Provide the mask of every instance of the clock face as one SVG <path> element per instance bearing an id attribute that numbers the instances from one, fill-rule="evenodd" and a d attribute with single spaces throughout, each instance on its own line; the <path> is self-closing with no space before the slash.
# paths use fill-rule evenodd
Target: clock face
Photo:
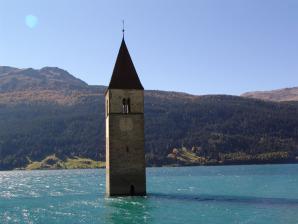
<path id="1" fill-rule="evenodd" d="M 119 125 L 121 131 L 129 131 L 133 129 L 133 123 L 131 118 L 124 118 L 120 120 Z"/>

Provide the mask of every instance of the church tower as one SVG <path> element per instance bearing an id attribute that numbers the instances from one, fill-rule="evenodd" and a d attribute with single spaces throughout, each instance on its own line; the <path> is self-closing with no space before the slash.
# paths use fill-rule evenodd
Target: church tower
<path id="1" fill-rule="evenodd" d="M 105 94 L 106 112 L 106 193 L 108 196 L 127 195 L 146 195 L 146 177 L 145 164 L 144 141 L 144 89 L 140 81 L 132 61 L 123 37 L 116 61 L 109 86 Z"/>

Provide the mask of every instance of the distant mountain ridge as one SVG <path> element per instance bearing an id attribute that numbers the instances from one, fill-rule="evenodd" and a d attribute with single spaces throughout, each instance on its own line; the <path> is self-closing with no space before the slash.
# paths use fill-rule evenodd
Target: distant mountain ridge
<path id="1" fill-rule="evenodd" d="M 185 93 L 163 91 L 145 90 L 145 147 L 147 166 L 173 165 L 232 164 L 268 163 L 279 163 L 298 162 L 298 102 L 276 102 L 266 101 L 244 97 L 223 95 L 213 95 L 197 96 Z M 84 161 L 105 159 L 104 96 L 105 86 L 91 86 L 73 76 L 63 69 L 48 67 L 40 69 L 20 69 L 4 66 L 0 67 L 0 170 L 5 170 L 24 167 L 32 163 L 54 157 L 65 163 L 71 158 L 80 158 Z"/>
<path id="2" fill-rule="evenodd" d="M 28 68 L 22 69 L 6 66 L 0 66 L 0 94 L 3 93 L 20 92 L 25 91 L 44 92 L 55 91 L 67 93 L 79 91 L 80 92 L 103 92 L 106 88 L 106 86 L 94 85 L 90 85 L 72 75 L 66 71 L 57 67 L 46 67 L 39 69 Z M 282 101 L 298 101 L 298 87 L 294 87 L 290 88 L 286 88 L 268 91 L 254 91 L 244 93 L 240 96 L 244 97 L 265 100 L 281 102 Z M 168 96 L 170 95 L 194 97 L 200 97 L 186 93 L 163 91 L 146 91 L 150 94 L 160 93 Z"/>
<path id="3" fill-rule="evenodd" d="M 282 101 L 298 101 L 298 87 L 293 87 L 291 88 L 285 88 L 276 90 L 268 91 L 260 91 L 248 92 L 241 95 L 241 96 L 251 98 L 266 100 L 273 101 L 281 102 Z"/>
<path id="4" fill-rule="evenodd" d="M 9 67 L 0 67 L 0 92 L 5 92 L 25 90 L 31 89 L 38 90 L 38 89 L 45 90 L 80 90 L 86 88 L 88 88 L 88 84 L 76 78 L 70 74 L 66 71 L 56 67 L 45 67 L 38 70 L 30 68 L 25 69 L 21 69 Z"/>
<path id="5" fill-rule="evenodd" d="M 103 92 L 106 87 L 104 86 L 91 86 L 62 69 L 55 67 L 46 67 L 39 69 L 25 68 L 27 69 L 21 69 L 5 66 L 0 66 L 0 103 L 10 103 L 43 101 L 44 102 L 54 102 L 62 104 L 71 104 L 85 97 Z"/>

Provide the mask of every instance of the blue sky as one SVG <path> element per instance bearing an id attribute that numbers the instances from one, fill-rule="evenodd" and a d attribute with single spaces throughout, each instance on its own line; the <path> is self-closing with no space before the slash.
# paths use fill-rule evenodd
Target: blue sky
<path id="1" fill-rule="evenodd" d="M 146 89 L 152 89 L 182 91 L 194 94 L 233 94 L 237 95 L 247 91 L 256 90 L 267 90 L 286 87 L 298 86 L 298 1 L 294 0 L 154 0 L 147 1 L 133 0 L 118 1 L 74 0 L 0 0 L 0 65 L 5 65 L 25 68 L 29 67 L 38 68 L 46 66 L 56 66 L 67 70 L 72 74 L 90 84 L 107 85 L 109 81 L 122 37 L 122 19 L 125 19 L 126 29 L 125 39 L 136 68 L 143 84 Z"/>

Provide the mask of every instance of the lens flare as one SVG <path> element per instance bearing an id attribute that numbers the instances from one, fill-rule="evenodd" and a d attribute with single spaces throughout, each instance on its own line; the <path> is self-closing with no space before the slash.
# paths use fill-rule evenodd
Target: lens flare
<path id="1" fill-rule="evenodd" d="M 38 18 L 36 16 L 32 15 L 27 15 L 25 18 L 25 22 L 28 27 L 31 28 L 31 29 L 36 27 L 38 23 Z"/>

